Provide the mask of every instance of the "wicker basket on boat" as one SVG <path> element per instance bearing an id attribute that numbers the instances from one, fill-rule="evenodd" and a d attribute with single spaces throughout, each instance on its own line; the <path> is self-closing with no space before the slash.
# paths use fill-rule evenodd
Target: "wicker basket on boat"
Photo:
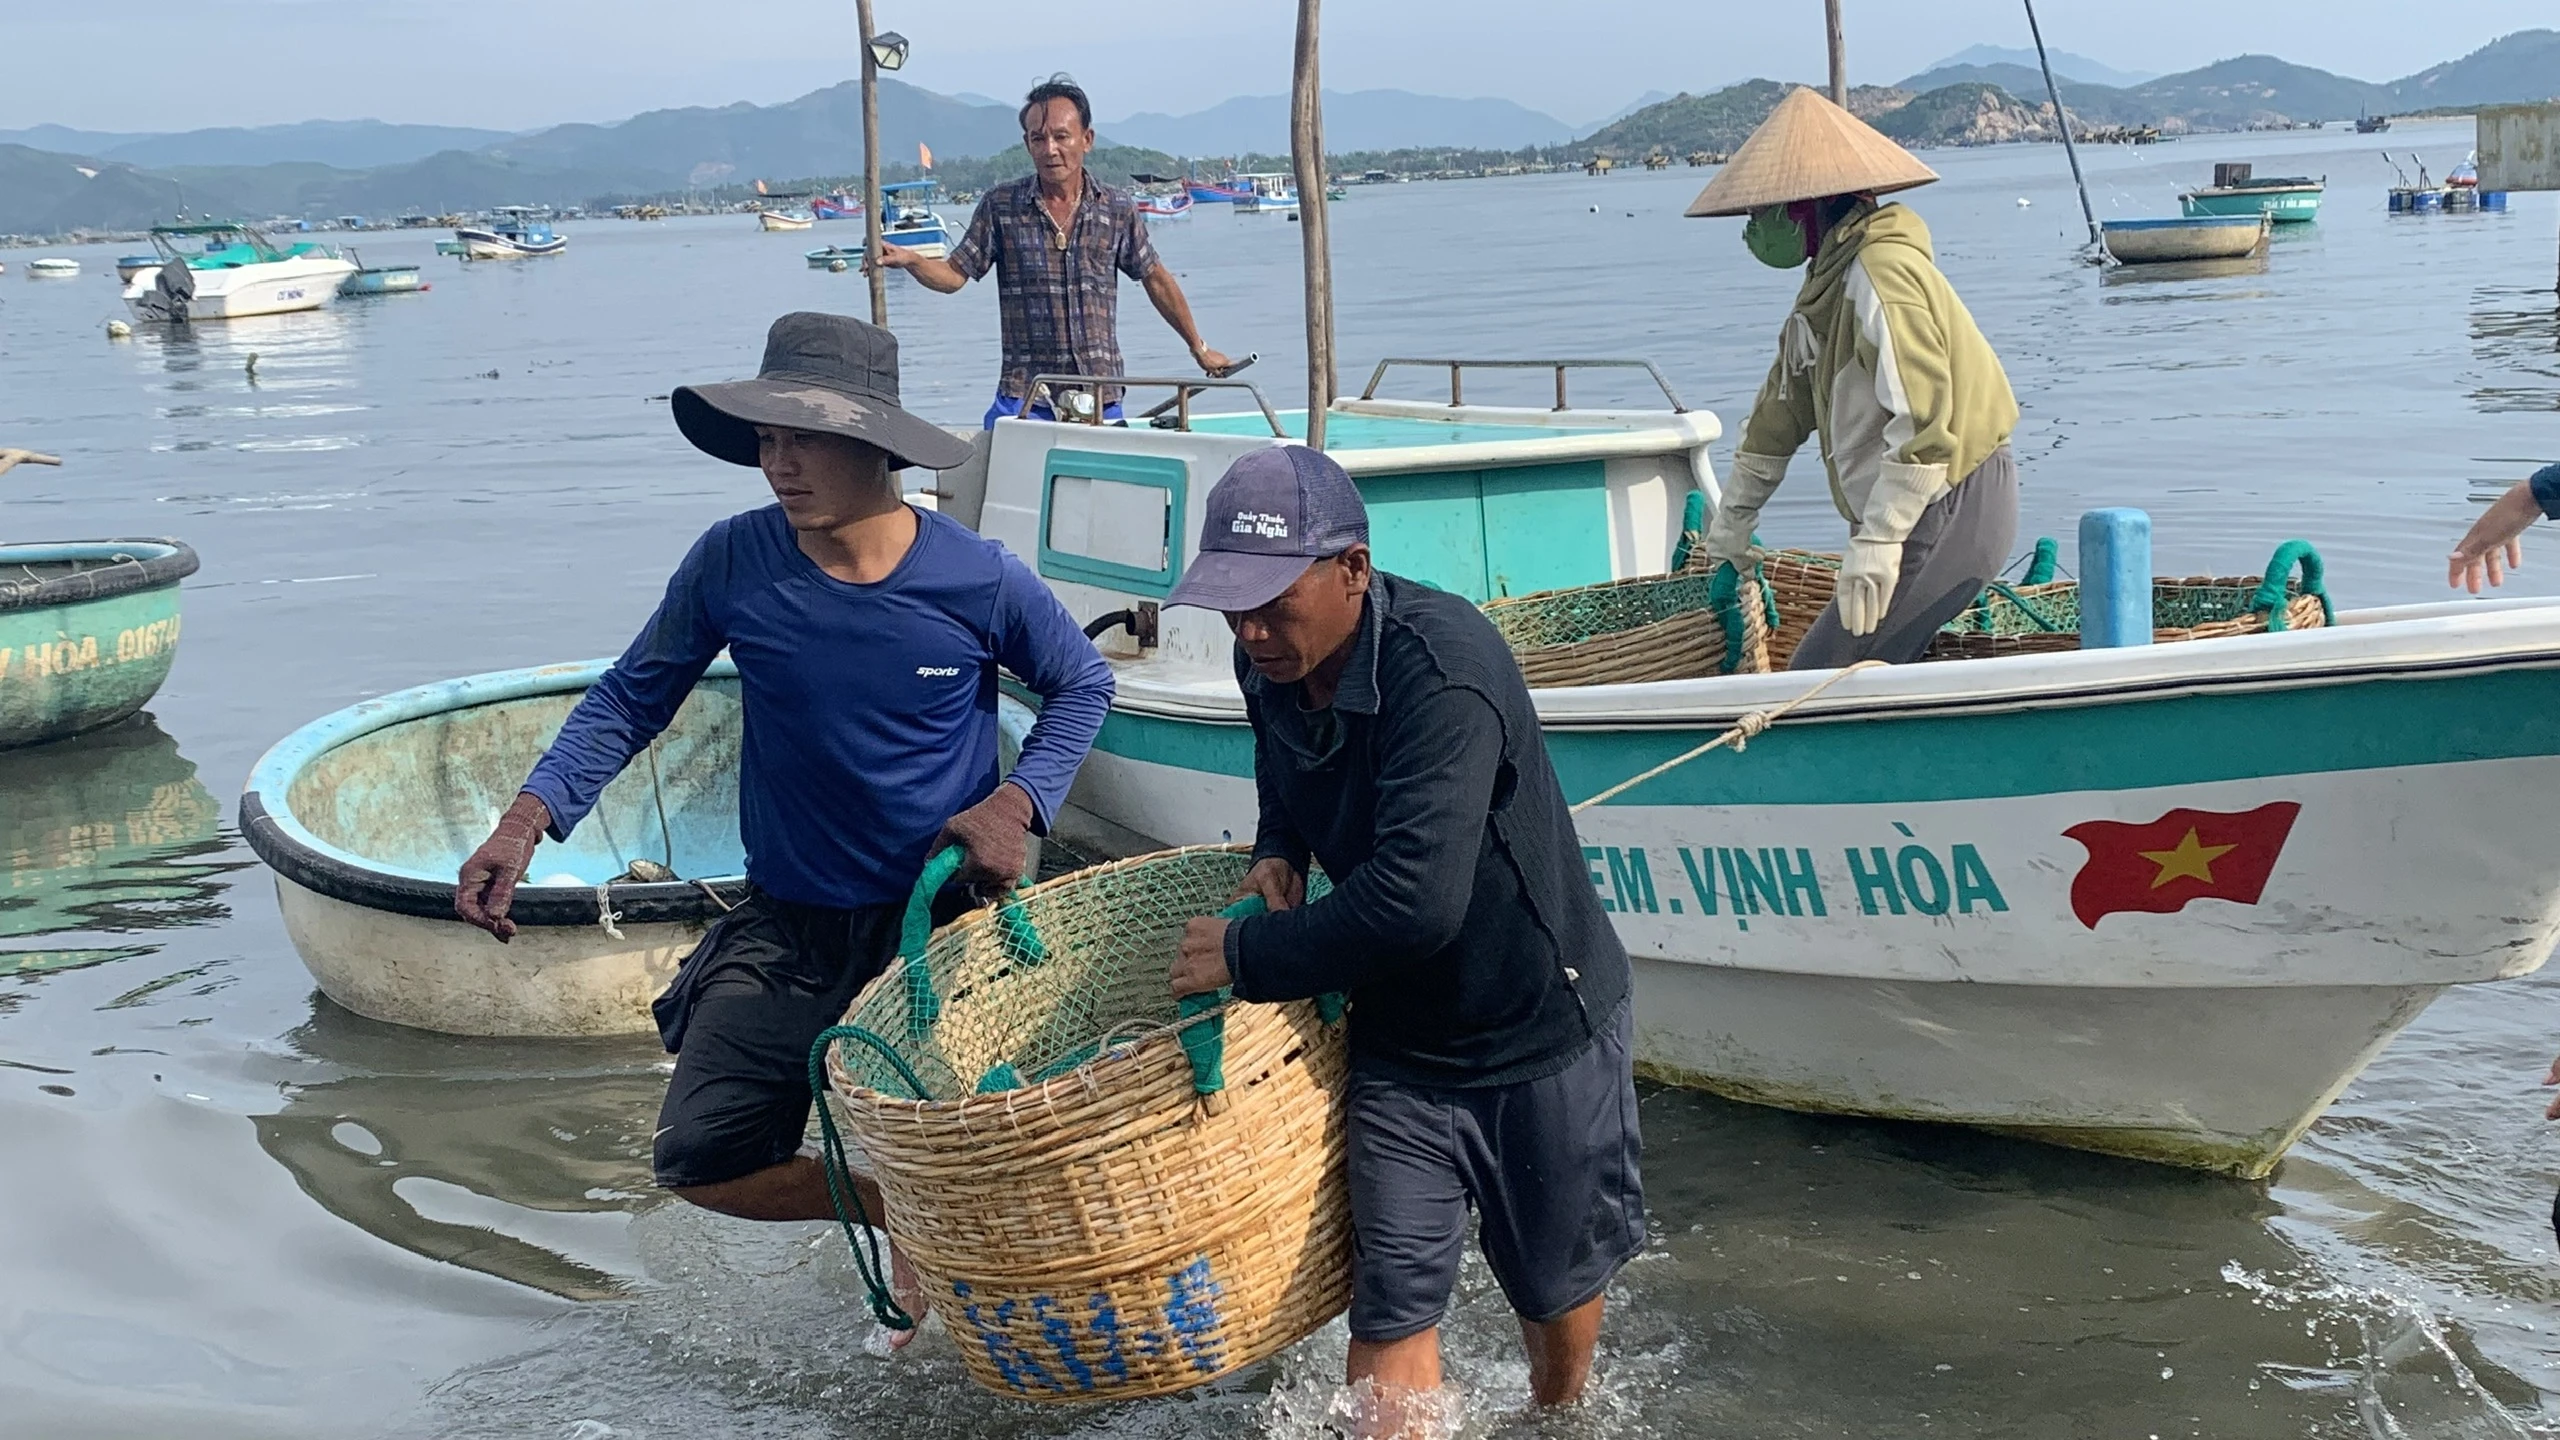
<path id="1" fill-rule="evenodd" d="M 2278 546 L 2263 577 L 2158 577 L 2153 584 L 2153 643 L 2169 643 L 2326 626 L 2334 617 L 2325 589 L 2322 559 L 2308 542 L 2296 540 Z M 2080 649 L 2081 641 L 2078 581 L 2013 586 L 1996 582 L 1934 637 L 1926 659 L 1982 658 Z"/>
<path id="2" fill-rule="evenodd" d="M 1508 642 L 1531 688 L 1656 681 L 1764 671 L 1770 668 L 1768 637 L 1771 623 L 1757 578 L 1693 571 L 1632 578 L 1490 601 L 1481 608 Z"/>
<path id="3" fill-rule="evenodd" d="M 1130 859 L 1051 880 L 937 932 L 862 991 L 845 1024 L 819 1041 L 844 1129 L 869 1159 L 890 1210 L 890 1232 L 918 1269 L 973 1378 L 999 1394 L 1044 1401 L 1119 1401 L 1183 1390 L 1268 1357 L 1316 1329 L 1348 1305 L 1351 1254 L 1342 1111 L 1348 1056 L 1337 1004 L 1173 1001 L 1166 978 L 1186 921 L 1226 907 L 1250 863 L 1242 848 L 1193 847 Z M 952 850 L 928 869 L 918 896 L 928 898 L 949 872 Z"/>

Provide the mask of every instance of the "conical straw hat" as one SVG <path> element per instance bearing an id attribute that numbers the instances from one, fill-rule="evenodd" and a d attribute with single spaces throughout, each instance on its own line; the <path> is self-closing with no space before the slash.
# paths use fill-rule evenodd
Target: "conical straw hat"
<path id="1" fill-rule="evenodd" d="M 1940 177 L 1901 146 L 1807 87 L 1792 90 L 1711 180 L 1685 212 L 1689 217 L 1740 216 L 1771 205 L 1838 195 L 1897 191 L 1933 182 Z"/>

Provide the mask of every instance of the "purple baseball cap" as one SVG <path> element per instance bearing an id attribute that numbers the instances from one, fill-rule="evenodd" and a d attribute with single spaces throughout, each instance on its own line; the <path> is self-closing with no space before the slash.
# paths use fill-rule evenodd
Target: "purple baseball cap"
<path id="1" fill-rule="evenodd" d="M 1365 503 L 1350 475 L 1328 455 L 1302 445 L 1288 444 L 1250 452 L 1233 463 L 1209 493 L 1204 508 L 1200 550 L 1165 603 L 1235 613 L 1258 609 L 1288 589 L 1315 561 L 1334 556 L 1370 539 Z"/>

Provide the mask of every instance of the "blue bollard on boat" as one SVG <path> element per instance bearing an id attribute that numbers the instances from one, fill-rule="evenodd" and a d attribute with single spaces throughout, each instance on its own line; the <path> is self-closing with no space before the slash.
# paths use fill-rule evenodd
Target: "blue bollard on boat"
<path id="1" fill-rule="evenodd" d="M 2153 639 L 2151 518 L 2144 510 L 2119 507 L 2086 511 L 2078 524 L 2081 642 L 2083 649 L 2149 645 Z"/>

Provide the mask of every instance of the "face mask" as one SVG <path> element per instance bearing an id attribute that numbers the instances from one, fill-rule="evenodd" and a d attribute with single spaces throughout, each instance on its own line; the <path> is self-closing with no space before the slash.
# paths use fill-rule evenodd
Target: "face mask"
<path id="1" fill-rule="evenodd" d="M 1807 239 L 1803 228 L 1784 206 L 1769 206 L 1753 212 L 1746 223 L 1742 238 L 1753 256 L 1772 268 L 1791 269 L 1804 265 L 1808 257 Z"/>

